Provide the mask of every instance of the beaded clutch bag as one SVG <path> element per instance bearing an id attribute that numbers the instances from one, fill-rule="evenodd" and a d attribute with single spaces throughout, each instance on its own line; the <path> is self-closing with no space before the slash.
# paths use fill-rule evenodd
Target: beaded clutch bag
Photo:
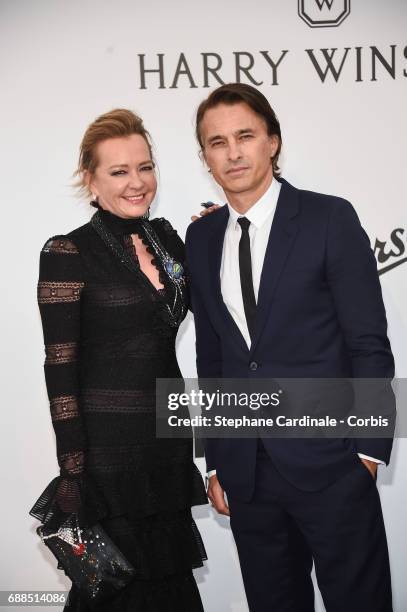
<path id="1" fill-rule="evenodd" d="M 91 604 L 99 603 L 111 597 L 119 590 L 126 586 L 135 577 L 135 571 L 123 555 L 114 544 L 99 524 L 89 528 L 81 530 L 78 525 L 61 527 L 56 534 L 45 534 L 42 525 L 37 530 L 38 535 L 58 560 L 58 564 L 79 590 L 84 598 Z"/>

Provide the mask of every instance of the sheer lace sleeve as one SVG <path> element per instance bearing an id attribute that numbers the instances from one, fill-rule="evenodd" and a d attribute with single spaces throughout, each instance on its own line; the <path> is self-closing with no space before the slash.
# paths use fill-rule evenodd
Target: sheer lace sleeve
<path id="1" fill-rule="evenodd" d="M 82 275 L 80 254 L 74 243 L 66 237 L 58 236 L 48 240 L 42 250 L 40 258 L 40 272 L 38 286 L 38 301 L 42 322 L 45 347 L 45 359 L 44 368 L 52 422 L 56 438 L 57 456 L 60 469 L 60 476 L 51 482 L 31 509 L 30 514 L 40 520 L 51 529 L 59 527 L 71 513 L 77 513 L 81 522 L 85 524 L 93 522 L 101 514 L 103 502 L 85 472 L 85 461 L 86 439 L 80 411 L 78 362 L 80 358 L 80 310 L 81 294 L 84 284 Z"/>

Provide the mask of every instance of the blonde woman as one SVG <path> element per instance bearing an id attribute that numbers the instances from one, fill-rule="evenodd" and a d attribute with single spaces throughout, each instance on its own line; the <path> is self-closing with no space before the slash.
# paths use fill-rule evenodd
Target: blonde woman
<path id="1" fill-rule="evenodd" d="M 166 219 L 149 219 L 149 209 L 156 195 L 157 183 L 150 139 L 140 118 L 128 110 L 118 109 L 101 116 L 88 127 L 81 144 L 78 173 L 82 187 L 88 192 L 97 211 L 90 222 L 66 235 L 50 238 L 42 249 L 38 295 L 46 348 L 45 372 L 61 474 L 51 482 L 31 512 L 51 530 L 59 528 L 73 512 L 82 526 L 90 526 L 98 522 L 137 572 L 134 580 L 106 603 L 95 608 L 112 612 L 201 612 L 203 608 L 192 572 L 206 557 L 200 536 L 191 516 L 191 506 L 207 502 L 202 479 L 193 461 L 191 440 L 156 439 L 155 430 L 155 378 L 181 378 L 175 351 L 175 338 L 188 307 L 184 265 L 184 244 Z M 73 585 L 66 609 L 82 612 L 89 609 L 78 589 Z"/>

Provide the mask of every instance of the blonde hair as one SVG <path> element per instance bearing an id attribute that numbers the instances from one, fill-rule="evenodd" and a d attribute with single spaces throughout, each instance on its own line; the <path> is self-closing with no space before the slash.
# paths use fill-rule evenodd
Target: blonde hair
<path id="1" fill-rule="evenodd" d="M 152 159 L 153 159 L 152 146 L 150 135 L 144 126 L 142 119 L 130 110 L 126 109 L 115 109 L 101 115 L 94 121 L 87 128 L 81 142 L 79 155 L 78 166 L 74 174 L 78 179 L 75 184 L 78 189 L 81 196 L 87 197 L 92 196 L 84 174 L 94 174 L 98 163 L 96 151 L 97 145 L 101 142 L 111 138 L 125 137 L 134 134 L 138 134 L 143 137 L 147 145 Z"/>

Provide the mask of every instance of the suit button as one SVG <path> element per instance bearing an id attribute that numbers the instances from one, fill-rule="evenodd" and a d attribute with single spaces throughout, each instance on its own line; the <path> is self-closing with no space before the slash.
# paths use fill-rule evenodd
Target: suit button
<path id="1" fill-rule="evenodd" d="M 252 362 L 250 362 L 249 367 L 251 371 L 256 371 L 258 368 L 258 363 L 254 361 Z"/>

